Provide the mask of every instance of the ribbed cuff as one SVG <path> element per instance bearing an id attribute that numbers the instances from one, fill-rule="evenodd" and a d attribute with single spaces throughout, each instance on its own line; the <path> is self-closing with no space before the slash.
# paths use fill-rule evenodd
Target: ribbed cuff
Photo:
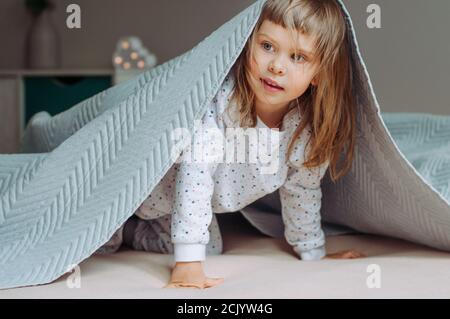
<path id="1" fill-rule="evenodd" d="M 322 259 L 326 254 L 325 246 L 323 246 L 305 251 L 300 251 L 296 245 L 294 249 L 299 256 L 300 256 L 302 260 L 307 261 L 314 261 Z"/>
<path id="2" fill-rule="evenodd" d="M 202 244 L 190 244 L 174 243 L 174 256 L 175 262 L 201 261 L 205 260 L 206 249 L 206 245 Z"/>

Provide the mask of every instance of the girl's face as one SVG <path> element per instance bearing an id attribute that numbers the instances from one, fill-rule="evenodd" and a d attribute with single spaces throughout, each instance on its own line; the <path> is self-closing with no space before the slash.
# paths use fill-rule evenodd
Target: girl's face
<path id="1" fill-rule="evenodd" d="M 250 62 L 250 71 L 252 76 L 250 85 L 256 96 L 256 108 L 266 111 L 287 111 L 287 107 L 289 102 L 301 96 L 308 88 L 310 84 L 317 85 L 316 81 L 313 79 L 318 64 L 312 62 L 314 50 L 313 39 L 307 35 L 296 32 L 293 39 L 290 32 L 286 29 L 265 19 L 256 35 L 256 41 L 253 45 L 254 58 Z M 279 90 L 274 90 L 265 85 L 263 79 L 268 79 L 276 82 L 283 89 Z M 293 51 L 296 43 L 292 41 L 297 41 L 297 52 Z"/>

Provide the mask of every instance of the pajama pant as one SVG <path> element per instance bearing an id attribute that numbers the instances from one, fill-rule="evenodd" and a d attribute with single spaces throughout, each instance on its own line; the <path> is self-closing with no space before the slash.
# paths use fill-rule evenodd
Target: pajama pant
<path id="1" fill-rule="evenodd" d="M 167 214 L 156 218 L 148 219 L 143 219 L 134 214 L 115 232 L 108 242 L 107 242 L 96 251 L 95 254 L 110 254 L 115 252 L 124 244 L 132 249 L 137 250 L 168 254 L 174 254 L 174 249 L 171 240 L 171 214 Z M 214 213 L 209 229 L 210 239 L 206 247 L 206 255 L 217 255 L 222 253 L 222 238 L 216 216 Z"/>

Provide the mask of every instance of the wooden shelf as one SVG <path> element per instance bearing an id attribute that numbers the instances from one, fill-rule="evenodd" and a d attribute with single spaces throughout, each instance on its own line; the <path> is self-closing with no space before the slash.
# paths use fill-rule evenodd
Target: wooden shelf
<path id="1" fill-rule="evenodd" d="M 4 136 L 0 141 L 0 153 L 17 153 L 19 150 L 19 144 L 24 132 L 25 124 L 25 114 L 28 109 L 25 104 L 26 102 L 26 92 L 30 92 L 29 83 L 48 83 L 51 78 L 73 77 L 90 78 L 95 81 L 104 77 L 111 78 L 111 85 L 116 75 L 114 69 L 87 69 L 69 69 L 65 69 L 6 69 L 0 70 L 0 112 L 3 116 L 0 116 L 0 136 Z M 73 89 L 67 88 L 69 93 L 74 94 Z M 41 105 L 45 106 L 47 102 L 43 101 Z M 67 99 L 70 99 L 70 94 L 67 93 Z M 44 97 L 46 94 L 45 90 L 42 91 Z M 27 91 L 25 88 L 27 82 L 28 84 Z M 70 106 L 76 103 L 70 102 Z M 59 98 L 62 98 L 60 93 Z M 64 111 L 62 106 L 61 111 Z"/>

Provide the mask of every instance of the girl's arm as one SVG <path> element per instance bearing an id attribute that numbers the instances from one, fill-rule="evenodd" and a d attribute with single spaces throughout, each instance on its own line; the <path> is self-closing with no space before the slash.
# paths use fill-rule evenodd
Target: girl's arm
<path id="1" fill-rule="evenodd" d="M 209 227 L 211 223 L 213 215 L 211 202 L 214 190 L 214 181 L 213 176 L 218 166 L 219 158 L 210 155 L 219 154 L 217 147 L 221 147 L 221 141 L 211 134 L 211 130 L 216 129 L 217 125 L 213 117 L 209 117 L 209 109 L 207 111 L 199 126 L 194 128 L 194 133 L 192 137 L 191 143 L 182 153 L 175 180 L 175 197 L 172 214 L 171 237 L 174 248 L 174 257 L 176 262 L 199 261 L 205 260 L 206 245 L 209 243 Z"/>
<path id="2" fill-rule="evenodd" d="M 174 258 L 176 262 L 199 261 L 205 260 L 206 245 L 209 243 L 209 228 L 213 215 L 211 203 L 214 189 L 214 183 L 213 176 L 218 164 L 209 164 L 181 163 L 177 174 L 175 188 L 175 198 L 172 218 L 171 237 L 174 248 Z"/>
<path id="3" fill-rule="evenodd" d="M 170 282 L 165 288 L 207 288 L 212 287 L 221 283 L 223 279 L 215 279 L 206 277 L 203 270 L 202 263 L 205 259 L 206 247 L 209 241 L 209 229 L 213 215 L 211 201 L 214 189 L 213 175 L 217 167 L 217 164 L 200 163 L 189 163 L 181 161 L 175 182 L 175 198 L 172 218 L 171 233 L 172 242 L 174 246 L 174 255 L 175 265 L 172 271 Z"/>
<path id="4" fill-rule="evenodd" d="M 190 145 L 182 153 L 175 180 L 175 199 L 172 214 L 171 237 L 174 248 L 175 265 L 173 269 L 170 282 L 166 287 L 188 287 L 207 288 L 219 284 L 223 279 L 207 278 L 203 271 L 202 263 L 205 259 L 206 247 L 209 241 L 209 228 L 213 215 L 211 202 L 214 190 L 214 181 L 213 176 L 221 159 L 215 154 L 219 154 L 218 147 L 222 150 L 221 139 L 217 139 L 217 135 L 211 134 L 211 130 L 218 128 L 214 114 L 217 106 L 212 102 L 199 126 L 194 128 L 194 133 Z M 199 152 L 200 158 L 194 158 L 200 162 L 194 161 L 193 155 L 197 155 L 195 148 L 198 142 L 203 146 Z"/>
<path id="5" fill-rule="evenodd" d="M 293 248 L 296 253 L 300 256 L 302 260 L 319 260 L 326 256 L 325 243 L 325 236 L 321 226 L 321 220 L 320 211 L 322 194 L 320 184 L 320 182 L 328 166 L 324 165 L 318 169 L 317 168 L 311 169 L 311 173 L 307 168 L 299 167 L 289 166 L 287 179 L 284 185 L 280 189 L 280 199 L 282 206 L 282 216 L 285 227 L 285 236 L 287 241 Z"/>
<path id="6" fill-rule="evenodd" d="M 328 165 L 327 163 L 310 171 L 305 168 L 289 167 L 287 181 L 280 189 L 280 198 L 282 205 L 282 210 L 283 220 L 286 228 L 285 233 L 286 239 L 293 247 L 295 252 L 300 256 L 302 260 L 319 260 L 323 258 L 340 259 L 350 259 L 367 257 L 366 255 L 356 250 L 345 250 L 332 253 L 327 255 L 325 247 L 325 236 L 321 227 L 321 222 L 320 211 L 322 194 L 320 186 L 320 182 L 326 171 Z"/>

